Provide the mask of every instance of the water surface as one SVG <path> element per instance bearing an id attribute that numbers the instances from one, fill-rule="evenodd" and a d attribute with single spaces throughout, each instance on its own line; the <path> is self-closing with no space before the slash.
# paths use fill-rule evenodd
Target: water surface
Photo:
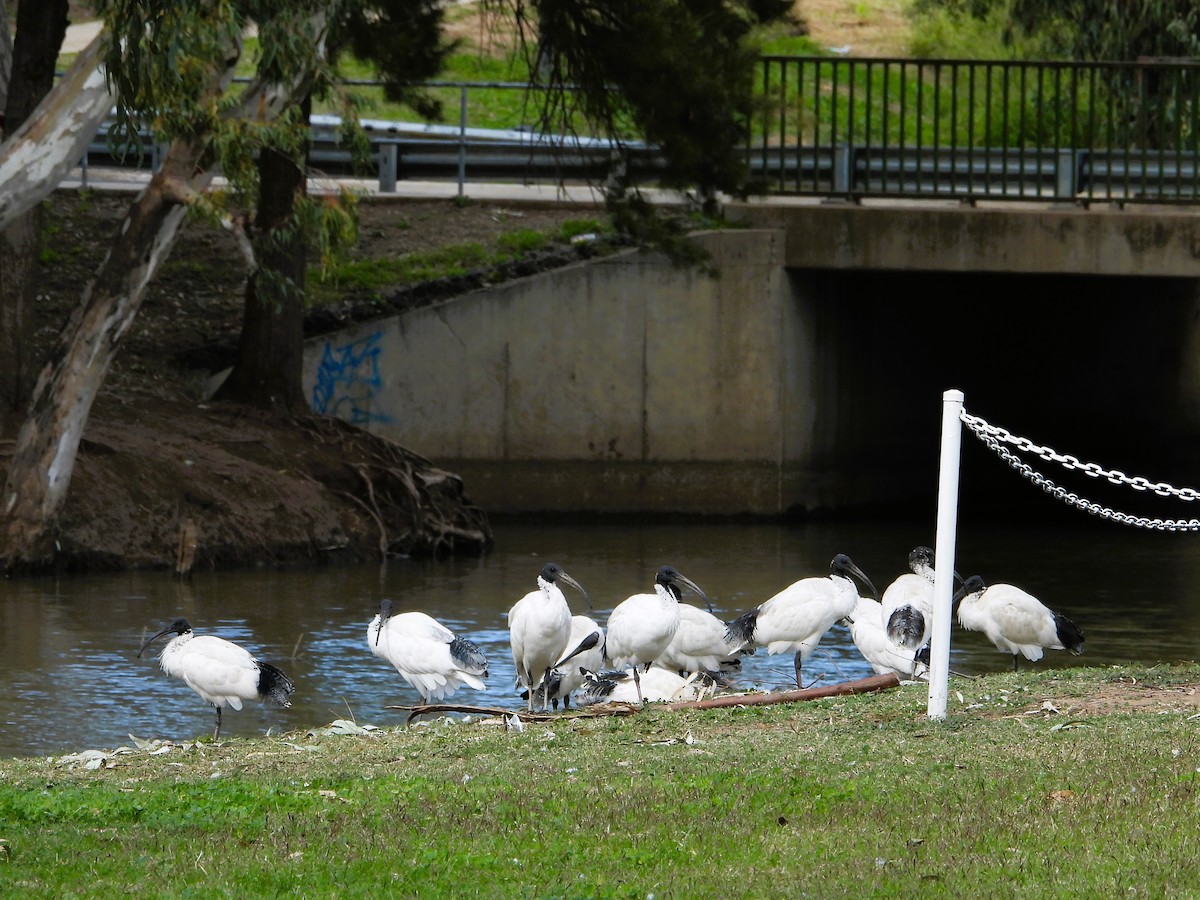
<path id="1" fill-rule="evenodd" d="M 342 717 L 385 727 L 403 723 L 406 713 L 387 706 L 415 704 L 419 698 L 393 669 L 366 649 L 366 629 L 382 597 L 391 597 L 400 609 L 422 609 L 478 644 L 490 661 L 487 692 L 460 691 L 452 700 L 518 709 L 505 615 L 514 602 L 533 587 L 544 562 L 556 561 L 587 588 L 596 607 L 590 614 L 603 625 L 611 608 L 629 594 L 650 589 L 656 567 L 669 562 L 707 591 L 719 616 L 730 619 L 803 576 L 826 574 L 833 554 L 847 552 L 881 590 L 902 571 L 912 546 L 933 543 L 932 525 L 851 523 L 795 525 L 726 523 L 718 524 L 499 525 L 494 552 L 482 558 L 390 561 L 384 566 L 200 573 L 184 584 L 163 571 L 7 581 L 0 609 L 0 688 L 7 700 L 0 724 L 0 756 L 49 755 L 129 744 L 129 736 L 183 740 L 212 735 L 213 713 L 187 686 L 160 671 L 155 650 L 135 659 L 141 641 L 182 614 L 197 631 L 235 641 L 286 671 L 297 683 L 293 707 L 284 711 L 251 704 L 224 715 L 223 734 L 263 734 L 322 726 Z M 972 527 L 960 533 L 956 565 L 961 574 L 1017 583 L 1075 621 L 1086 633 L 1086 653 L 1079 657 L 1051 651 L 1040 667 L 1196 659 L 1200 645 L 1200 537 L 1153 533 L 1086 522 L 1080 528 Z M 871 674 L 843 627 L 835 626 L 805 668 L 806 678 L 851 679 Z M 953 628 L 951 667 L 965 673 L 1007 670 L 1012 658 L 996 651 L 983 636 Z M 791 687 L 791 658 L 759 652 L 745 664 L 745 687 Z M 573 612 L 589 612 L 584 599 L 567 589 Z"/>

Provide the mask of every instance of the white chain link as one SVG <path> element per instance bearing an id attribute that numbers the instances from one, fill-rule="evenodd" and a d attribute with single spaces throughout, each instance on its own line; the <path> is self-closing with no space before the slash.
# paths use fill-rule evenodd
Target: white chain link
<path id="1" fill-rule="evenodd" d="M 1102 478 L 1115 485 L 1126 485 L 1138 491 L 1151 491 L 1159 496 L 1173 496 L 1185 501 L 1200 500 L 1200 492 L 1192 488 L 1177 488 L 1163 482 L 1153 483 L 1143 477 L 1130 477 L 1116 470 L 1107 470 L 1095 463 L 1084 463 L 1073 456 L 1060 454 L 1048 447 L 1038 445 L 1026 438 L 1015 435 L 980 418 L 971 415 L 964 410 L 960 418 L 974 434 L 1013 468 L 1045 491 L 1063 502 L 1094 515 L 1124 524 L 1158 531 L 1200 531 L 1200 519 L 1168 520 L 1135 516 L 1117 511 L 1088 500 L 1066 490 L 1032 468 L 1003 444 L 1011 444 L 1020 451 L 1034 454 L 1047 461 L 1061 464 L 1066 469 L 1080 471 L 1092 478 Z"/>

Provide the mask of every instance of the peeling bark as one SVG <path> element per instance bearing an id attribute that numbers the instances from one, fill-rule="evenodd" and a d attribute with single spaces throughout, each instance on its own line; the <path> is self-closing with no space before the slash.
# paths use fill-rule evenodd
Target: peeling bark
<path id="1" fill-rule="evenodd" d="M 204 191 L 213 177 L 208 138 L 172 141 L 161 168 L 133 204 L 101 269 L 84 291 L 82 300 L 55 346 L 35 386 L 29 415 L 19 432 L 0 508 L 4 531 L 0 536 L 0 553 L 6 571 L 43 568 L 54 559 L 54 520 L 66 497 L 82 435 L 95 398 L 112 361 L 141 304 L 148 283 L 170 251 L 187 208 L 178 201 Z M 262 121 L 274 118 L 300 86 L 268 86 L 257 82 L 244 93 L 240 105 L 229 114 Z M 230 84 L 238 53 L 230 53 L 230 67 L 215 78 L 211 93 L 218 97 Z M 39 139 L 37 121 L 47 122 L 35 112 L 14 138 Z M 10 160 L 0 156 L 0 184 Z M 0 198 L 0 225 L 5 210 Z"/>
<path id="2" fill-rule="evenodd" d="M 5 229 L 18 217 L 35 206 L 53 191 L 69 171 L 76 166 L 114 102 L 100 59 L 107 36 L 103 31 L 76 59 L 71 68 L 14 133 L 0 145 L 0 184 L 5 188 L 0 194 L 0 230 Z"/>

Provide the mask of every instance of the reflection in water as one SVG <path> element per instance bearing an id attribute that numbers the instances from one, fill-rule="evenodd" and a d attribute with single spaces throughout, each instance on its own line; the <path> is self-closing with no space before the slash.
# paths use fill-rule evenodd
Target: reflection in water
<path id="1" fill-rule="evenodd" d="M 487 692 L 459 691 L 453 701 L 519 708 L 505 617 L 512 604 L 532 588 L 543 563 L 557 561 L 585 586 L 596 608 L 590 614 L 603 626 L 612 607 L 632 593 L 649 590 L 658 565 L 672 564 L 706 591 L 720 617 L 730 619 L 802 576 L 826 574 L 833 554 L 847 552 L 881 590 L 902 571 L 912 546 L 932 543 L 932 534 L 921 525 L 844 523 L 789 527 L 770 524 L 717 524 L 497 526 L 495 551 L 482 559 L 394 560 L 385 566 L 199 574 L 187 585 L 162 572 L 9 581 L 0 608 L 0 688 L 7 700 L 0 730 L 0 756 L 52 754 L 129 744 L 129 736 L 182 740 L 211 735 L 212 712 L 189 688 L 161 672 L 156 657 L 134 658 L 142 641 L 178 616 L 186 616 L 199 634 L 216 634 L 242 645 L 286 671 L 297 684 L 291 709 L 279 710 L 252 704 L 224 716 L 223 736 L 310 728 L 343 718 L 384 726 L 403 723 L 406 712 L 385 707 L 417 703 L 417 693 L 365 646 L 367 626 L 386 596 L 400 609 L 422 609 L 477 644 L 491 663 Z M 1016 528 L 961 533 L 955 565 L 962 574 L 1017 583 L 1074 620 L 1086 633 L 1087 649 L 1081 658 L 1050 650 L 1040 667 L 1195 659 L 1200 645 L 1200 605 L 1195 601 L 1200 543 L 1194 535 L 1146 534 L 1116 526 L 1085 526 L 1077 531 Z M 835 626 L 804 669 L 833 681 L 871 675 L 844 627 Z M 951 666 L 962 673 L 1008 671 L 1012 663 L 982 636 L 954 627 Z M 744 686 L 790 686 L 791 658 L 759 652 L 745 661 Z M 588 612 L 581 596 L 568 596 L 574 612 Z"/>

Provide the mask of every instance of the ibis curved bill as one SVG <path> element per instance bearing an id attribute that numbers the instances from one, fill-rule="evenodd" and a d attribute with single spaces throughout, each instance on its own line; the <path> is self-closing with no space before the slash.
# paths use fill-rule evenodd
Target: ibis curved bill
<path id="1" fill-rule="evenodd" d="M 572 694 L 584 684 L 584 678 L 581 669 L 596 671 L 603 666 L 604 630 L 590 617 L 583 615 L 573 615 L 571 622 L 571 628 L 567 652 L 550 671 L 548 680 L 544 679 L 536 689 L 536 695 L 542 698 L 543 708 L 547 699 L 557 710 L 560 700 L 565 708 L 570 708 Z"/>
<path id="2" fill-rule="evenodd" d="M 225 705 L 240 711 L 243 701 L 256 700 L 266 701 L 283 708 L 290 706 L 290 698 L 294 690 L 293 682 L 278 668 L 255 658 L 245 649 L 229 641 L 210 635 L 197 636 L 186 618 L 180 617 L 144 642 L 137 654 L 138 659 L 152 643 L 167 635 L 175 635 L 160 653 L 160 666 L 165 673 L 183 681 L 216 711 L 213 741 L 219 739 L 222 721 L 222 711 Z"/>
<path id="3" fill-rule="evenodd" d="M 1013 654 L 1013 672 L 1018 670 L 1019 657 L 1023 656 L 1033 663 L 1042 658 L 1045 649 L 1066 650 L 1077 655 L 1084 651 L 1084 637 L 1082 632 L 1071 620 L 1047 607 L 1037 598 L 1020 588 L 1010 584 L 1000 583 L 987 586 L 980 576 L 974 575 L 966 579 L 953 598 L 958 604 L 958 617 L 962 628 L 983 633 L 999 651 Z"/>
<path id="4" fill-rule="evenodd" d="M 367 643 L 373 653 L 393 665 L 406 682 L 419 692 L 422 706 L 450 697 L 462 686 L 484 691 L 488 668 L 487 659 L 474 643 L 456 635 L 444 625 L 425 613 L 417 611 L 395 613 L 392 599 L 382 599 L 378 613 L 367 628 Z"/>
<path id="5" fill-rule="evenodd" d="M 787 652 L 794 653 L 794 668 L 797 687 L 802 687 L 801 670 L 803 661 L 808 658 L 830 627 L 853 614 L 859 599 L 858 588 L 852 578 L 857 578 L 869 589 L 873 597 L 879 596 L 870 580 L 845 554 L 838 554 L 831 560 L 829 577 L 808 577 L 794 583 L 729 624 L 727 637 L 730 641 L 766 647 L 769 655 Z"/>

